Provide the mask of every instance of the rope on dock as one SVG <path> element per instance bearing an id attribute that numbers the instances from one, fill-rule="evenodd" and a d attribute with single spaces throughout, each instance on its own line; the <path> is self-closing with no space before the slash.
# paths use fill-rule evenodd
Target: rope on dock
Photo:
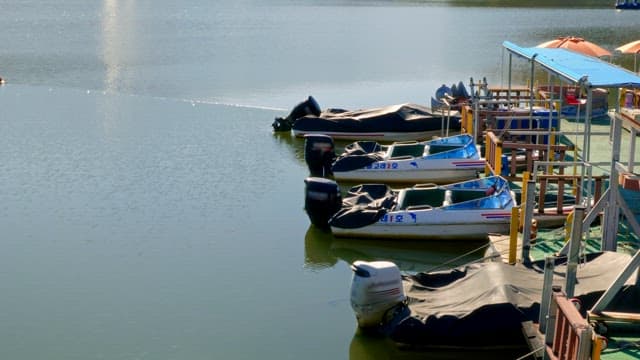
<path id="1" fill-rule="evenodd" d="M 542 346 L 528 353 L 523 355 L 523 356 L 517 358 L 516 360 L 521 360 L 525 359 L 530 356 L 534 355 L 535 353 L 539 351 L 544 350 L 545 346 Z M 535 359 L 535 356 L 534 357 Z"/>
<path id="2" fill-rule="evenodd" d="M 474 253 L 478 251 L 488 247 L 491 243 L 489 241 L 488 243 L 461 255 L 447 261 L 439 265 L 437 265 L 426 271 L 425 272 L 425 273 L 429 273 L 437 269 L 439 269 L 449 264 L 458 260 Z M 478 260 L 474 260 L 470 262 L 462 265 L 468 265 L 477 262 Z M 483 258 L 479 260 L 484 260 L 486 258 L 491 258 L 489 257 L 483 257 Z"/>

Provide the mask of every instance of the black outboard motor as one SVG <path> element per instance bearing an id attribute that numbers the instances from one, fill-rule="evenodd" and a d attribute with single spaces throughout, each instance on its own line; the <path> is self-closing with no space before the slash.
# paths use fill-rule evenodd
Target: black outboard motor
<path id="1" fill-rule="evenodd" d="M 305 135 L 305 160 L 309 168 L 311 176 L 324 177 L 331 176 L 332 174 L 331 167 L 336 158 L 333 139 L 329 136 L 325 135 Z"/>
<path id="2" fill-rule="evenodd" d="M 315 99 L 310 95 L 306 100 L 298 104 L 292 109 L 290 113 L 286 118 L 280 117 L 276 117 L 272 125 L 275 131 L 290 131 L 296 119 L 300 118 L 304 116 L 309 115 L 319 116 L 321 112 L 320 107 Z"/>
<path id="3" fill-rule="evenodd" d="M 342 199 L 339 187 L 335 181 L 328 179 L 316 177 L 309 177 L 305 179 L 305 210 L 312 223 L 317 227 L 325 229 L 329 227 L 328 222 L 331 217 L 342 207 Z"/>

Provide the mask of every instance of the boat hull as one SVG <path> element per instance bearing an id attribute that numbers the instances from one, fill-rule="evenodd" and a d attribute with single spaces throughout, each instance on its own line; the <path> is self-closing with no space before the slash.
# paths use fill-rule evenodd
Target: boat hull
<path id="1" fill-rule="evenodd" d="M 440 138 L 422 142 L 397 142 L 385 147 L 380 145 L 376 142 L 374 147 L 370 142 L 356 142 L 345 147 L 345 152 L 334 161 L 331 168 L 334 178 L 339 181 L 351 181 L 394 183 L 441 183 L 467 180 L 477 177 L 477 173 L 485 170 L 486 163 L 485 159 L 480 158 L 480 153 L 469 134 L 461 134 L 448 137 Z"/>
<path id="2" fill-rule="evenodd" d="M 398 239 L 446 240 L 464 240 L 471 241 L 486 240 L 491 233 L 504 234 L 509 232 L 511 214 L 510 210 L 502 209 L 453 210 L 433 209 L 422 213 L 409 211 L 391 212 L 385 215 L 377 223 L 357 228 L 348 228 L 330 227 L 335 237 Z"/>
<path id="3" fill-rule="evenodd" d="M 347 181 L 352 182 L 361 181 L 366 182 L 370 181 L 388 183 L 422 183 L 426 182 L 437 183 L 443 183 L 459 181 L 471 179 L 477 176 L 479 172 L 484 170 L 486 163 L 484 159 L 480 159 L 476 160 L 472 159 L 439 159 L 437 160 L 413 160 L 409 161 L 405 160 L 390 160 L 377 162 L 361 169 L 341 172 L 334 170 L 334 178 L 338 181 Z"/>

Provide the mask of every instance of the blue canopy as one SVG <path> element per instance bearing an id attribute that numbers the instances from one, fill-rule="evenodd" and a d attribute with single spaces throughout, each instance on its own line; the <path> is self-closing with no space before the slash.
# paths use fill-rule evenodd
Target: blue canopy
<path id="1" fill-rule="evenodd" d="M 579 83 L 585 87 L 616 88 L 622 87 L 629 88 L 640 88 L 640 77 L 632 72 L 594 57 L 584 55 L 568 50 L 561 48 L 541 48 L 535 47 L 527 48 L 521 47 L 508 41 L 504 41 L 502 46 L 512 53 L 538 63 L 549 71 L 560 76 L 573 83 Z"/>

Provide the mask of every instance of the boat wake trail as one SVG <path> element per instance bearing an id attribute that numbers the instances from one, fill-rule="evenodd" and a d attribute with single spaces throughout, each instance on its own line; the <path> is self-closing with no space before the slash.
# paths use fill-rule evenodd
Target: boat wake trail
<path id="1" fill-rule="evenodd" d="M 227 102 L 218 101 L 202 100 L 182 99 L 182 101 L 191 103 L 194 105 L 198 104 L 215 105 L 234 107 L 240 108 L 253 109 L 265 110 L 280 111 L 287 111 L 287 109 L 282 108 L 278 107 L 258 105 L 246 104 Z"/>

